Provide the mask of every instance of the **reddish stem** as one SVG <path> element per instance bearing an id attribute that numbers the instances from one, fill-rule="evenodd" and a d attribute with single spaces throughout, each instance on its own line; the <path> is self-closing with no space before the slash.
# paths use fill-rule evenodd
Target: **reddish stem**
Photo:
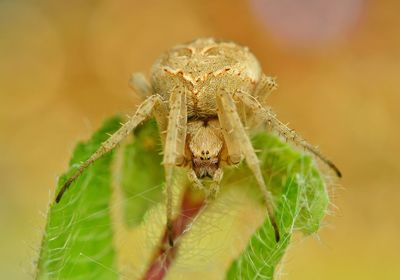
<path id="1" fill-rule="evenodd" d="M 162 280 L 165 276 L 174 260 L 179 246 L 178 242 L 175 243 L 173 247 L 170 247 L 168 239 L 168 233 L 166 229 L 158 247 L 150 264 L 148 269 L 145 274 L 143 280 Z M 186 188 L 182 201 L 179 215 L 173 220 L 172 227 L 172 236 L 174 241 L 183 235 L 185 229 L 193 220 L 205 204 L 205 199 L 200 199 L 194 195 L 190 188 Z"/>

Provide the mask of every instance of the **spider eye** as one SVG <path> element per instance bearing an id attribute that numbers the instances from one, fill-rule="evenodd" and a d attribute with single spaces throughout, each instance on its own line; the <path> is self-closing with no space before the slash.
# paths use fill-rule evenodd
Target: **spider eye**
<path id="1" fill-rule="evenodd" d="M 203 149 L 201 152 L 201 156 L 199 158 L 202 160 L 208 160 L 212 157 L 210 157 L 210 153 L 209 150 L 204 151 Z"/>

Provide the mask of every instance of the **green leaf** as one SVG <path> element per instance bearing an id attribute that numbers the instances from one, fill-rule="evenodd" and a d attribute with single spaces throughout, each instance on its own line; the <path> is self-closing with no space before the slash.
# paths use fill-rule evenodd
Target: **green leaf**
<path id="1" fill-rule="evenodd" d="M 162 149 L 158 129 L 155 120 L 151 120 L 146 122 L 139 128 L 135 132 L 135 138 L 133 142 L 125 147 L 121 183 L 124 196 L 124 222 L 129 227 L 138 225 L 142 220 L 146 212 L 157 203 L 162 201 L 162 185 L 164 181 L 164 170 L 161 165 L 162 161 L 162 157 L 161 153 Z"/>
<path id="2" fill-rule="evenodd" d="M 242 253 L 232 264 L 227 273 L 227 279 L 273 279 L 275 270 L 285 251 L 295 230 L 299 230 L 306 234 L 310 234 L 317 231 L 324 216 L 328 205 L 328 197 L 324 183 L 310 156 L 304 155 L 291 149 L 287 144 L 283 143 L 276 137 L 266 133 L 260 133 L 253 138 L 253 146 L 258 150 L 264 177 L 274 196 L 277 208 L 275 214 L 280 230 L 281 238 L 279 242 L 275 241 L 273 228 L 268 217 L 252 236 L 246 248 Z M 248 183 L 257 188 L 256 182 L 253 180 Z M 248 172 L 244 166 L 242 172 Z"/>
<path id="3" fill-rule="evenodd" d="M 110 215 L 111 183 L 111 163 L 114 152 L 110 152 L 87 169 L 76 181 L 65 194 L 61 202 L 50 206 L 47 224 L 38 263 L 37 279 L 119 279 L 119 273 L 116 262 L 117 253 L 113 246 L 113 228 Z M 275 215 L 280 229 L 281 239 L 277 244 L 272 226 L 267 218 L 251 237 L 247 246 L 239 257 L 233 261 L 226 275 L 226 279 L 272 279 L 277 266 L 285 252 L 294 231 L 300 231 L 308 235 L 317 231 L 325 214 L 328 203 L 328 197 L 324 182 L 311 157 L 296 151 L 276 137 L 267 133 L 260 133 L 253 137 L 253 144 L 258 153 L 264 178 L 275 199 L 276 210 Z M 161 233 L 165 226 L 156 215 L 158 211 L 153 211 L 153 218 L 142 224 L 143 218 L 150 209 L 158 209 L 163 198 L 162 187 L 164 180 L 159 132 L 154 121 L 148 121 L 135 131 L 135 140 L 124 148 L 121 183 L 124 200 L 123 204 L 124 226 L 133 228 L 141 223 L 144 227 L 137 227 L 138 231 L 146 231 L 146 227 L 153 227 L 149 222 L 156 221 Z M 107 137 L 107 133 L 113 133 L 120 125 L 120 118 L 113 118 L 105 123 L 101 129 L 87 142 L 79 144 L 75 149 L 70 165 L 70 170 L 59 179 L 58 188 L 74 172 L 81 162 L 89 157 Z M 262 203 L 261 194 L 257 193 L 258 185 L 245 164 L 241 164 L 239 168 L 227 168 L 221 187 L 234 187 L 238 190 L 250 189 L 256 192 L 245 191 L 242 195 L 254 195 L 254 203 Z M 159 250 L 155 242 L 153 250 L 157 251 L 145 253 L 150 256 Z M 192 239 L 202 240 L 203 236 L 199 236 Z M 176 189 L 186 189 L 179 185 Z M 143 260 L 143 266 L 149 261 Z M 186 177 L 183 171 L 181 176 Z M 205 233 L 200 230 L 199 234 Z"/>
<path id="4" fill-rule="evenodd" d="M 114 152 L 110 152 L 97 161 L 91 166 L 72 184 L 58 204 L 54 203 L 50 206 L 37 269 L 37 279 L 119 279 L 116 270 L 116 253 L 112 244 L 113 234 L 110 213 L 111 183 L 111 175 L 110 166 Z M 69 171 L 60 178 L 58 184 L 58 190 L 68 177 L 74 172 L 81 162 L 87 159 L 100 145 L 108 137 L 107 133 L 112 133 L 119 128 L 121 119 L 116 117 L 104 123 L 103 127 L 95 133 L 88 142 L 78 144 L 71 159 Z"/>

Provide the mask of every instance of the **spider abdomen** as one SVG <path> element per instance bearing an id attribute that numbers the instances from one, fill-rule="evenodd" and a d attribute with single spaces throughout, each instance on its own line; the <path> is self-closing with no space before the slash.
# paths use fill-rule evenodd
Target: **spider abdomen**
<path id="1" fill-rule="evenodd" d="M 199 39 L 190 43 L 176 46 L 162 55 L 152 67 L 151 81 L 153 93 L 161 95 L 167 102 L 171 93 L 176 90 L 186 90 L 188 117 L 205 118 L 217 115 L 216 93 L 223 88 L 229 92 L 242 91 L 252 94 L 261 77 L 262 73 L 258 60 L 255 57 L 247 48 L 236 44 L 232 42 L 220 41 L 211 38 Z"/>

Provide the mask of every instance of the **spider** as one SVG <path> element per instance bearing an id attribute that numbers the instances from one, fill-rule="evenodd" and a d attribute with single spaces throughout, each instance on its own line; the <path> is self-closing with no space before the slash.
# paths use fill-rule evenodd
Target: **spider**
<path id="1" fill-rule="evenodd" d="M 319 158 L 335 171 L 337 176 L 342 177 L 339 169 L 316 149 L 278 119 L 271 109 L 264 104 L 265 97 L 277 87 L 275 79 L 264 74 L 257 59 L 248 49 L 233 42 L 217 40 L 212 38 L 201 38 L 186 44 L 177 45 L 162 55 L 153 65 L 151 71 L 151 79 L 149 83 L 143 74 L 133 74 L 129 84 L 145 98 L 134 114 L 92 154 L 64 184 L 56 197 L 56 202 L 60 201 L 64 193 L 75 179 L 91 164 L 103 155 L 113 149 L 140 124 L 147 119 L 154 116 L 160 129 L 163 146 L 163 165 L 165 169 L 166 183 L 167 226 L 170 247 L 174 245 L 172 234 L 172 186 L 175 166 L 187 169 L 190 182 L 196 187 L 205 190 L 210 197 L 215 197 L 219 189 L 219 185 L 223 176 L 223 167 L 229 165 L 237 165 L 244 159 L 256 179 L 264 198 L 269 219 L 274 228 L 276 240 L 279 241 L 279 230 L 275 219 L 272 199 L 262 175 L 258 160 L 247 132 L 266 125 L 292 143 L 305 149 Z M 204 187 L 202 178 L 210 177 L 212 182 L 208 188 Z"/>

